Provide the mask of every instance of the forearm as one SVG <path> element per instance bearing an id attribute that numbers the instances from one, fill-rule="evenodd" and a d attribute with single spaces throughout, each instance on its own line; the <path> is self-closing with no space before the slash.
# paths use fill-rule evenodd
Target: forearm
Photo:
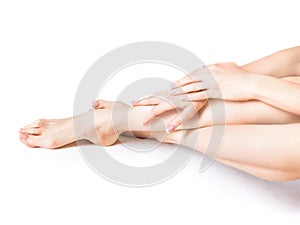
<path id="1" fill-rule="evenodd" d="M 252 84 L 252 89 L 250 95 L 250 99 L 258 100 L 266 103 L 278 108 L 297 115 L 300 116 L 300 84 L 292 82 L 263 75 L 253 75 L 251 80 Z"/>
<path id="2" fill-rule="evenodd" d="M 288 76 L 291 76 L 300 75 L 300 46 L 292 48 L 291 48 L 280 51 L 268 56 L 245 65 L 241 68 L 249 72 L 253 73 L 264 74 L 275 77 L 280 78 Z"/>

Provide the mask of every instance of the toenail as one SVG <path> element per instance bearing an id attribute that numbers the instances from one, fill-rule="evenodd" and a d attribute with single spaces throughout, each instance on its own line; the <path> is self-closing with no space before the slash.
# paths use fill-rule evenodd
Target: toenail
<path id="1" fill-rule="evenodd" d="M 21 138 L 23 139 L 27 139 L 28 137 L 29 136 L 23 133 L 21 133 Z"/>

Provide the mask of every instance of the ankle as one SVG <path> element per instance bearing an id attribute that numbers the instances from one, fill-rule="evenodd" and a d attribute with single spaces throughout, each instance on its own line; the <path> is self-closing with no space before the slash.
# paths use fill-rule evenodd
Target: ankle
<path id="1" fill-rule="evenodd" d="M 93 117 L 92 111 L 89 111 L 89 112 L 76 116 L 72 118 L 73 128 L 73 132 L 76 140 L 88 140 L 88 136 L 90 132 L 91 128 L 94 128 Z"/>

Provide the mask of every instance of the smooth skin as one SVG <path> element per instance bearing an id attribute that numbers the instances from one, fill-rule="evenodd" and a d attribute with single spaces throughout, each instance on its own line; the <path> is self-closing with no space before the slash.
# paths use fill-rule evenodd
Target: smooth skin
<path id="1" fill-rule="evenodd" d="M 218 153 L 215 157 L 217 161 L 264 179 L 269 180 L 291 180 L 300 178 L 299 152 L 300 142 L 297 136 L 300 131 L 300 118 L 292 114 L 271 107 L 267 108 L 263 104 L 256 115 L 250 118 L 243 116 L 244 111 L 253 110 L 256 103 L 246 102 L 243 108 L 236 103 L 229 103 L 225 106 L 230 110 L 227 114 L 232 114 L 227 116 L 226 123 L 228 123 L 222 144 Z M 130 131 L 134 131 L 135 135 L 142 137 L 154 138 L 159 141 L 164 142 L 184 145 L 195 149 L 205 154 L 208 143 L 211 137 L 211 131 L 214 126 L 223 126 L 221 125 L 210 125 L 215 123 L 211 119 L 210 107 L 204 108 L 199 121 L 200 128 L 175 131 L 169 134 L 164 133 L 164 126 L 155 120 L 151 130 L 147 127 L 142 125 L 143 116 L 151 110 L 152 106 L 141 106 L 135 107 L 130 111 L 124 109 L 124 103 L 100 101 L 104 108 L 88 112 L 77 117 L 51 121 L 41 120 L 27 126 L 20 135 L 20 140 L 29 147 L 34 147 L 57 148 L 77 140 L 85 139 L 99 145 L 111 145 L 115 143 L 119 135 L 124 132 L 129 130 L 128 125 L 130 123 Z M 129 120 L 121 123 L 113 127 L 111 121 L 112 105 L 122 105 L 119 107 L 114 106 L 115 110 L 119 110 L 127 114 L 129 112 Z M 95 122 L 95 126 L 87 126 L 82 122 L 84 126 L 80 129 L 81 133 L 76 137 L 74 133 L 72 119 L 76 120 L 79 124 L 92 114 L 94 114 Z M 291 123 L 293 124 L 271 125 L 250 125 L 253 123 L 265 123 L 264 119 L 268 117 L 269 123 Z M 163 115 L 162 119 L 167 120 L 177 114 L 174 110 Z M 228 125 L 231 124 L 239 124 L 241 123 L 251 123 L 248 125 Z M 211 104 L 223 104 L 220 102 L 216 101 Z M 198 141 L 193 141 L 198 137 Z"/>
<path id="2" fill-rule="evenodd" d="M 300 86 L 299 82 L 300 72 L 300 47 L 296 47 L 283 50 L 261 59 L 241 67 L 239 67 L 234 63 L 218 63 L 196 70 L 177 81 L 171 86 L 170 96 L 180 96 L 183 101 L 188 101 L 195 105 L 200 101 L 205 101 L 207 98 L 212 99 L 221 99 L 229 101 L 242 101 L 257 100 L 266 103 L 297 115 L 300 115 L 300 106 L 299 102 L 300 96 Z M 167 131 L 171 132 L 177 128 L 183 121 L 192 117 L 196 113 L 192 110 L 188 111 L 186 110 L 183 115 L 178 116 L 172 120 L 168 122 Z M 144 121 L 146 125 L 159 114 L 164 112 L 169 109 L 160 105 L 164 103 L 160 103 L 146 116 Z M 134 105 L 151 105 L 156 97 L 155 95 L 152 97 L 134 102 Z"/>
<path id="3" fill-rule="evenodd" d="M 115 143 L 119 135 L 127 131 L 133 131 L 136 136 L 154 138 L 162 142 L 184 145 L 195 149 L 205 154 L 213 127 L 227 125 L 222 145 L 217 155 L 213 156 L 217 161 L 267 180 L 292 180 L 300 178 L 300 116 L 296 113 L 298 108 L 289 104 L 280 102 L 273 97 L 273 93 L 265 99 L 273 99 L 268 103 L 260 100 L 240 101 L 225 101 L 216 99 L 210 100 L 206 105 L 206 100 L 199 102 L 187 102 L 191 104 L 201 104 L 195 117 L 190 118 L 185 122 L 183 127 L 178 126 L 176 131 L 166 134 L 165 125 L 154 120 L 151 124 L 151 129 L 143 124 L 145 116 L 151 114 L 156 107 L 161 104 L 153 102 L 149 105 L 131 107 L 119 102 L 110 102 L 99 100 L 94 103 L 95 111 L 90 111 L 77 117 L 58 120 L 39 120 L 23 128 L 20 132 L 20 141 L 30 147 L 58 148 L 76 140 L 85 139 L 99 145 L 110 145 Z M 225 121 L 212 119 L 211 106 L 218 106 L 224 104 L 226 115 Z M 157 115 L 166 122 L 178 117 L 175 109 L 170 107 L 165 112 Z M 117 111 L 123 119 L 112 125 L 112 110 Z M 298 79 L 283 84 L 285 90 L 287 84 L 291 87 L 299 87 L 297 83 Z M 75 136 L 73 127 L 74 121 L 81 126 Z M 255 81 L 249 90 L 259 90 L 259 85 Z M 85 123 L 90 116 L 94 116 L 95 124 Z M 288 110 L 282 110 L 278 105 L 289 106 Z M 269 105 L 274 102 L 279 102 L 276 106 Z M 171 96 L 177 100 L 179 96 Z M 259 96 L 257 91 L 253 96 Z M 266 76 L 272 78 L 271 74 Z M 290 95 L 285 95 L 287 99 Z M 291 102 L 297 98 L 292 98 Z M 193 110 L 197 109 L 193 106 Z"/>

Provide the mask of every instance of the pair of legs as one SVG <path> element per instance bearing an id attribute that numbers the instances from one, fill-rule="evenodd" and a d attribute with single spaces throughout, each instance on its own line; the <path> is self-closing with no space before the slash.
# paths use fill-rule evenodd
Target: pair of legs
<path id="1" fill-rule="evenodd" d="M 117 102 L 99 101 L 101 109 L 90 111 L 84 114 L 71 118 L 55 120 L 39 120 L 21 129 L 20 134 L 20 141 L 30 147 L 34 147 L 57 148 L 80 139 L 85 139 L 99 145 L 110 145 L 116 142 L 119 135 L 127 131 L 132 131 L 136 136 L 146 138 L 154 138 L 162 142 L 178 144 L 184 145 L 195 149 L 205 154 L 211 135 L 213 129 L 223 125 L 224 121 L 213 120 L 212 115 L 211 108 L 225 106 L 226 115 L 225 122 L 226 126 L 222 144 L 218 153 L 215 157 L 217 161 L 264 179 L 271 180 L 291 180 L 300 178 L 300 118 L 297 116 L 257 101 L 241 102 L 223 102 L 219 100 L 212 100 L 209 105 L 201 110 L 198 114 L 198 118 L 196 122 L 192 120 L 187 122 L 184 127 L 170 134 L 166 134 L 164 125 L 158 121 L 153 121 L 150 128 L 142 125 L 144 115 L 153 108 L 150 106 L 140 106 L 131 108 L 123 103 Z M 176 111 L 170 111 L 161 116 L 161 119 L 167 121 L 175 115 Z M 121 119 L 112 123 L 112 107 L 119 114 Z M 87 123 L 87 122 L 92 115 L 94 118 L 94 123 Z M 77 124 L 75 137 L 74 130 L 74 124 Z"/>

